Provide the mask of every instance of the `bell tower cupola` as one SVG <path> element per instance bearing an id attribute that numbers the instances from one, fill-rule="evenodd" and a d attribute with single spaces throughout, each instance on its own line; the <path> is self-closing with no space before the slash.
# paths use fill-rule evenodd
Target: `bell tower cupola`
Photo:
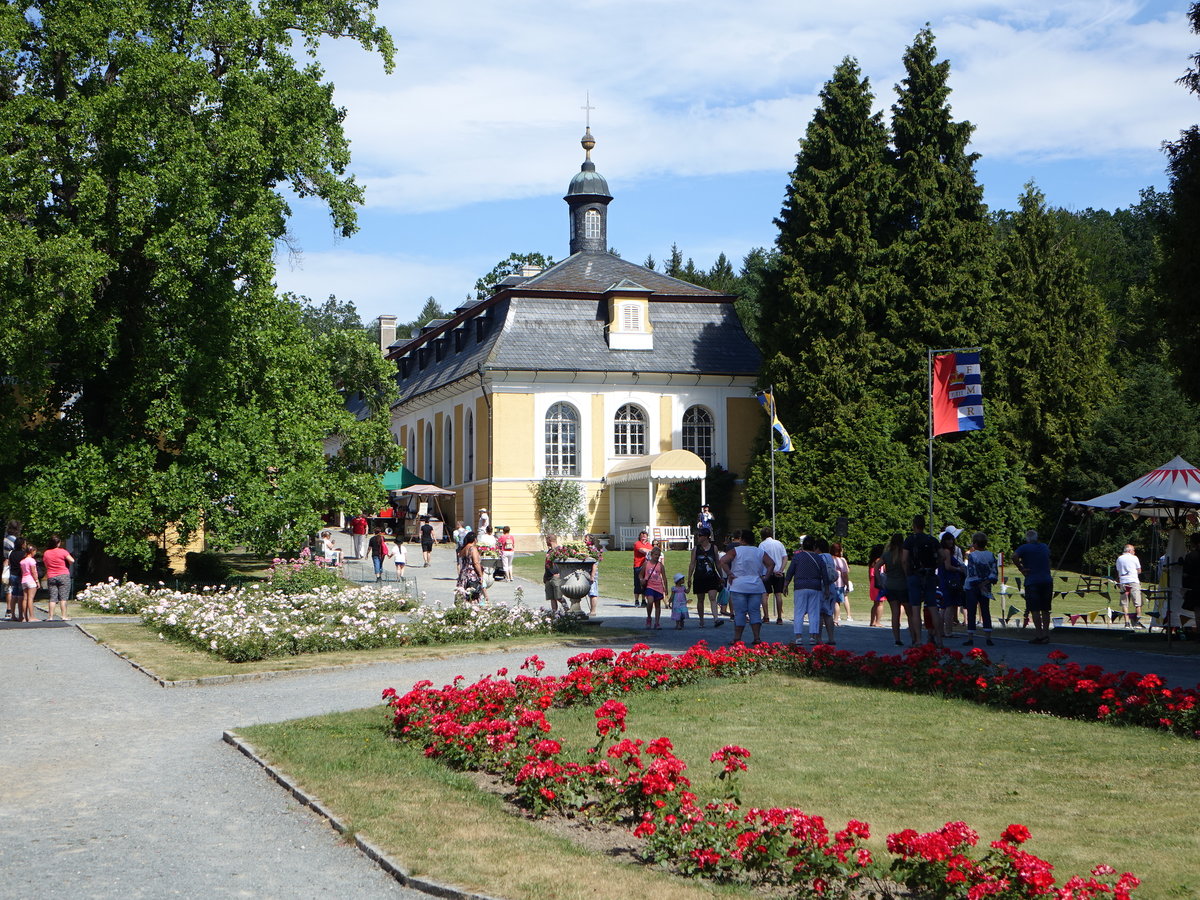
<path id="1" fill-rule="evenodd" d="M 585 151 L 585 160 L 582 164 L 580 172 L 573 177 L 564 198 L 569 207 L 570 223 L 570 253 L 587 252 L 606 252 L 608 247 L 607 236 L 607 206 L 612 199 L 606 180 L 598 173 L 590 154 L 596 143 L 588 125 L 580 144 Z"/>

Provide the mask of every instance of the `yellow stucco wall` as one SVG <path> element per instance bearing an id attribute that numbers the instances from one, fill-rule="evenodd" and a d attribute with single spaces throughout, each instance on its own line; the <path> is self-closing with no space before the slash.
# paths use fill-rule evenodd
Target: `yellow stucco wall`
<path id="1" fill-rule="evenodd" d="M 495 411 L 494 420 L 496 431 L 494 446 L 494 477 L 499 478 L 529 477 L 533 471 L 534 443 L 534 399 L 532 394 L 495 394 L 493 398 Z"/>
<path id="2" fill-rule="evenodd" d="M 664 395 L 660 397 L 659 410 L 660 443 L 658 453 L 666 452 L 672 450 L 672 398 Z"/>
<path id="3" fill-rule="evenodd" d="M 752 398 L 727 398 L 726 409 L 729 470 L 736 473 L 741 477 L 745 476 L 747 466 L 751 459 L 754 441 L 763 423 L 763 415 L 757 400 Z"/>

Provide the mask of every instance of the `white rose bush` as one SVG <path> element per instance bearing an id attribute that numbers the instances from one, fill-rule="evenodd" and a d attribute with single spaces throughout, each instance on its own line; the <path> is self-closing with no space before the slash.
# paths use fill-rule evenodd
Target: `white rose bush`
<path id="1" fill-rule="evenodd" d="M 416 607 L 404 622 L 386 608 L 404 608 L 407 599 L 389 587 L 319 587 L 305 593 L 289 593 L 268 588 L 210 587 L 194 592 L 111 581 L 88 586 L 77 598 L 86 605 L 110 611 L 138 614 L 144 624 L 166 637 L 218 655 L 232 663 L 338 650 L 367 650 L 375 648 L 491 640 L 578 629 L 577 619 L 525 607 L 518 598 L 515 604 L 457 602 Z"/>

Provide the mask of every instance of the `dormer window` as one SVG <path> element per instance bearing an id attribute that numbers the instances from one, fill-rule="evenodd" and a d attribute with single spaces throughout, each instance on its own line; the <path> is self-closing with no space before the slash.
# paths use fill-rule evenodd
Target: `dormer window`
<path id="1" fill-rule="evenodd" d="M 651 318 L 649 298 L 652 291 L 627 279 L 613 286 L 608 293 L 608 342 L 611 350 L 653 350 L 653 326 Z"/>

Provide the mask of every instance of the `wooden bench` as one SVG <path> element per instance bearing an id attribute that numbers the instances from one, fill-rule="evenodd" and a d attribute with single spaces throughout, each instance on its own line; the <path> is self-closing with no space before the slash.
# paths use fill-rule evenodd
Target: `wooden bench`
<path id="1" fill-rule="evenodd" d="M 694 546 L 694 536 L 692 530 L 689 526 L 656 526 L 652 528 L 643 526 L 621 526 L 618 530 L 619 548 L 623 550 L 631 549 L 642 531 L 648 531 L 651 542 L 656 543 L 662 542 L 669 545 L 683 542 L 690 551 Z"/>

